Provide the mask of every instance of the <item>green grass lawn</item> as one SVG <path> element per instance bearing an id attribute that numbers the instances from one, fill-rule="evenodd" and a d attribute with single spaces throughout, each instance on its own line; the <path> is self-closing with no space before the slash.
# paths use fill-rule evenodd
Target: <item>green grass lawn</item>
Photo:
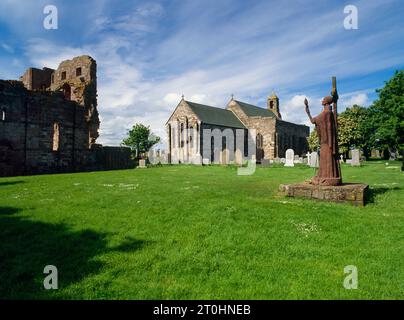
<path id="1" fill-rule="evenodd" d="M 253 176 L 237 176 L 235 167 L 220 167 L 170 166 L 119 171 L 7 178 L 0 179 L 0 298 L 113 299 L 313 299 L 404 298 L 404 174 L 399 171 L 400 163 L 376 161 L 367 163 L 360 168 L 343 165 L 344 182 L 362 182 L 370 185 L 370 202 L 363 208 L 342 204 L 327 203 L 283 197 L 278 191 L 279 184 L 303 181 L 313 175 L 313 169 L 302 165 L 291 168 L 278 167 L 258 168 Z M 46 265 L 56 265 L 59 275 L 59 290 L 43 290 L 43 270 Z M 359 274 L 359 287 L 356 291 L 343 288 L 344 268 L 348 264 L 357 266 Z"/>

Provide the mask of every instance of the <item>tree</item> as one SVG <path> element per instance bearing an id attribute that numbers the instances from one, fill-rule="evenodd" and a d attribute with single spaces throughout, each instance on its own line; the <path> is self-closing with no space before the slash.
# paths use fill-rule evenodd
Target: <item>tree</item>
<path id="1" fill-rule="evenodd" d="M 312 130 L 309 137 L 308 138 L 308 142 L 309 148 L 311 151 L 315 151 L 319 149 L 319 146 L 320 148 L 317 132 L 314 128 L 314 130 Z"/>
<path id="2" fill-rule="evenodd" d="M 142 124 L 135 124 L 132 129 L 128 131 L 128 137 L 123 140 L 122 144 L 127 146 L 131 148 L 134 158 L 139 158 L 140 154 L 149 151 L 151 147 L 160 141 L 160 137 L 157 136 L 151 133 L 150 127 L 147 127 Z"/>
<path id="3" fill-rule="evenodd" d="M 375 101 L 369 109 L 370 113 L 369 122 L 374 131 L 374 142 L 377 147 L 381 149 L 388 150 L 390 153 L 394 151 L 400 151 L 404 154 L 404 70 L 396 71 L 393 77 L 385 83 L 385 86 L 381 89 L 375 90 L 379 95 L 379 99 Z"/>
<path id="4" fill-rule="evenodd" d="M 346 153 L 352 148 L 358 148 L 364 151 L 365 156 L 369 156 L 371 147 L 367 135 L 366 137 L 367 128 L 366 124 L 368 116 L 368 109 L 357 105 L 355 105 L 350 108 L 348 108 L 344 111 L 338 115 L 338 135 L 339 149 L 340 153 Z"/>

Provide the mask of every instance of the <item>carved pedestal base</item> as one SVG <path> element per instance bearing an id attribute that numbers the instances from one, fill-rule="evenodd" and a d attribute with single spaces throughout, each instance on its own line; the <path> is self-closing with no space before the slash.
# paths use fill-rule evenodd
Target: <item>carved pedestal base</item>
<path id="1" fill-rule="evenodd" d="M 341 185 L 335 186 L 323 186 L 315 185 L 307 183 L 299 183 L 301 184 L 280 185 L 280 191 L 284 192 L 286 196 L 293 197 L 298 197 L 334 202 L 348 203 L 357 206 L 364 206 L 365 204 L 366 194 L 368 190 L 368 185 L 364 184 L 345 183 Z"/>

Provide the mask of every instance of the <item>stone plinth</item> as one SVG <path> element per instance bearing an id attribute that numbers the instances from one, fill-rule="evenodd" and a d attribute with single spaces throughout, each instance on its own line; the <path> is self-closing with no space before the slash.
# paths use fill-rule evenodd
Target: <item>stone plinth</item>
<path id="1" fill-rule="evenodd" d="M 287 196 L 292 197 L 297 197 L 327 201 L 333 202 L 348 203 L 357 206 L 365 206 L 365 197 L 368 190 L 368 185 L 362 184 L 347 183 L 337 186 L 322 186 L 314 185 L 307 183 L 299 183 L 301 184 L 280 185 L 280 191 L 284 192 Z"/>

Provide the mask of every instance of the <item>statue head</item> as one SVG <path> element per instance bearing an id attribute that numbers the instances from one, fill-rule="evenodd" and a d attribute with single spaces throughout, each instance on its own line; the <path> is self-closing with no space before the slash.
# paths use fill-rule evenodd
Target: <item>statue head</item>
<path id="1" fill-rule="evenodd" d="M 322 105 L 325 106 L 330 105 L 333 101 L 333 97 L 331 96 L 327 96 L 325 97 L 324 97 L 322 101 Z"/>

